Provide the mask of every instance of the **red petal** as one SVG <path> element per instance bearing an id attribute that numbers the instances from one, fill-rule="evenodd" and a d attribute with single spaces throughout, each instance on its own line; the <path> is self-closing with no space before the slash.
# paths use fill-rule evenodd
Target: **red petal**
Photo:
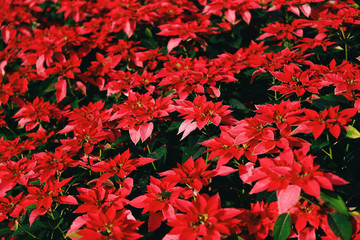
<path id="1" fill-rule="evenodd" d="M 256 183 L 252 189 L 251 188 L 250 194 L 253 194 L 261 192 L 265 190 L 269 187 L 270 184 L 271 186 L 271 179 L 269 178 L 265 178 L 261 180 L 260 180 L 257 182 Z"/>
<path id="2" fill-rule="evenodd" d="M 299 8 L 295 6 L 289 6 L 288 9 L 288 11 L 290 11 L 299 16 L 300 14 Z"/>
<path id="3" fill-rule="evenodd" d="M 164 209 L 162 211 L 163 215 L 165 219 L 168 219 L 174 216 L 175 212 L 174 208 L 170 205 L 166 205 Z"/>
<path id="4" fill-rule="evenodd" d="M 265 128 L 262 132 L 261 137 L 262 137 L 267 140 L 274 140 L 274 133 L 271 129 Z"/>
<path id="5" fill-rule="evenodd" d="M 56 169 L 54 168 L 50 169 L 49 171 L 49 169 L 45 169 L 41 175 L 40 180 L 41 183 L 43 183 L 49 179 L 51 177 L 49 176 L 54 176 L 56 171 Z"/>
<path id="6" fill-rule="evenodd" d="M 143 143 L 151 134 L 153 130 L 154 125 L 153 124 L 152 122 L 148 123 L 147 122 L 143 123 L 140 127 L 140 136 Z"/>
<path id="7" fill-rule="evenodd" d="M 34 209 L 31 213 L 29 217 L 30 226 L 31 226 L 37 217 L 43 215 L 47 212 L 47 210 L 43 208 L 38 208 L 40 209 Z"/>
<path id="8" fill-rule="evenodd" d="M 319 125 L 313 128 L 313 135 L 316 140 L 322 133 L 325 129 L 325 124 L 321 124 L 323 125 Z"/>
<path id="9" fill-rule="evenodd" d="M 14 187 L 16 183 L 15 183 L 12 181 L 2 181 L 0 184 L 0 197 L 4 197 L 6 196 L 6 192 L 13 188 Z"/>
<path id="10" fill-rule="evenodd" d="M 99 172 L 108 171 L 110 168 L 110 164 L 106 163 L 108 162 L 102 161 L 101 162 L 95 163 L 95 164 L 91 166 L 91 170 L 95 172 Z"/>
<path id="11" fill-rule="evenodd" d="M 139 158 L 135 160 L 138 160 L 136 164 L 135 165 L 136 167 L 145 165 L 152 162 L 156 160 L 157 159 L 151 158 Z"/>
<path id="12" fill-rule="evenodd" d="M 67 233 L 69 234 L 70 233 L 78 229 L 84 225 L 86 224 L 87 220 L 85 216 L 80 216 L 76 218 L 73 222 L 70 228 Z"/>
<path id="13" fill-rule="evenodd" d="M 122 58 L 122 55 L 120 54 L 116 54 L 118 55 L 114 55 L 112 58 L 111 64 L 111 68 L 114 68 L 118 65 Z"/>
<path id="14" fill-rule="evenodd" d="M 315 228 L 313 227 L 307 227 L 303 229 L 302 229 L 299 234 L 298 240 L 315 240 L 316 238 L 315 232 Z"/>
<path id="15" fill-rule="evenodd" d="M 150 213 L 149 218 L 148 226 L 148 230 L 151 232 L 154 231 L 160 227 L 161 223 L 164 218 L 161 212 L 156 212 L 158 213 Z"/>
<path id="16" fill-rule="evenodd" d="M 36 67 L 38 75 L 40 73 L 44 73 L 45 71 L 45 69 L 43 65 L 45 60 L 45 59 L 44 55 L 42 55 L 37 59 L 36 63 Z"/>
<path id="17" fill-rule="evenodd" d="M 64 196 L 60 196 L 55 200 L 58 202 L 62 204 L 77 205 L 78 205 L 78 203 L 76 199 L 77 198 L 72 197 L 74 196 L 66 195 L 67 196 L 62 195 Z"/>
<path id="18" fill-rule="evenodd" d="M 337 139 L 339 136 L 341 132 L 341 129 L 339 125 L 335 125 L 331 127 L 330 126 L 329 130 L 332 135 Z"/>
<path id="19" fill-rule="evenodd" d="M 216 170 L 216 175 L 221 176 L 225 176 L 232 173 L 237 171 L 237 170 L 230 167 L 224 166 L 222 166 Z"/>
<path id="20" fill-rule="evenodd" d="M 172 49 L 178 46 L 182 39 L 180 38 L 174 38 L 170 39 L 167 45 L 168 54 L 169 53 L 170 53 Z"/>
<path id="21" fill-rule="evenodd" d="M 178 134 L 184 131 L 185 131 L 186 128 L 190 125 L 192 121 L 191 119 L 188 119 L 186 120 L 180 125 L 178 130 Z"/>
<path id="22" fill-rule="evenodd" d="M 275 141 L 263 141 L 265 142 L 261 142 L 254 147 L 254 149 L 253 154 L 257 155 L 266 153 L 273 149 L 275 146 Z"/>
<path id="23" fill-rule="evenodd" d="M 251 17 L 251 13 L 248 11 L 246 11 L 241 14 L 241 15 L 244 21 L 248 24 L 250 23 Z"/>
<path id="24" fill-rule="evenodd" d="M 96 185 L 96 187 L 100 186 L 101 184 L 109 178 L 113 176 L 114 174 L 109 173 L 105 173 L 103 174 L 102 174 L 98 181 Z"/>
<path id="25" fill-rule="evenodd" d="M 179 140 L 182 140 L 194 130 L 198 127 L 197 126 L 196 122 L 192 122 L 194 123 L 189 124 L 186 128 L 181 139 Z"/>
<path id="26" fill-rule="evenodd" d="M 256 77 L 266 72 L 264 69 L 257 69 L 259 70 L 255 70 L 252 75 L 250 82 L 250 84 L 254 84 L 253 83 Z"/>
<path id="27" fill-rule="evenodd" d="M 225 12 L 225 16 L 226 20 L 230 22 L 231 23 L 235 23 L 236 19 L 236 15 L 235 10 L 229 10 Z"/>
<path id="28" fill-rule="evenodd" d="M 325 173 L 325 177 L 329 179 L 330 180 L 332 184 L 337 185 L 341 185 L 348 184 L 349 182 L 334 174 L 330 173 Z"/>
<path id="29" fill-rule="evenodd" d="M 66 81 L 63 77 L 59 77 L 58 80 L 59 81 L 55 84 L 56 92 L 56 96 L 57 102 L 60 102 L 65 98 L 67 89 L 67 85 Z"/>
<path id="30" fill-rule="evenodd" d="M 312 177 L 319 183 L 321 188 L 323 188 L 333 191 L 333 185 L 329 179 L 324 176 L 316 175 Z"/>
<path id="31" fill-rule="evenodd" d="M 277 189 L 278 206 L 279 210 L 279 214 L 281 214 L 287 212 L 288 212 L 288 210 L 298 202 L 300 196 L 301 190 L 302 189 L 298 186 L 294 185 L 288 185 L 288 187 L 284 189 L 278 190 Z"/>
<path id="32" fill-rule="evenodd" d="M 132 128 L 128 130 L 130 131 L 129 132 L 131 140 L 133 141 L 135 145 L 136 145 L 138 141 L 139 141 L 141 136 L 140 131 L 141 130 Z"/>
<path id="33" fill-rule="evenodd" d="M 137 197 L 129 202 L 130 205 L 136 208 L 143 208 L 147 205 L 144 204 L 144 200 L 148 198 L 147 197 L 143 195 L 138 197 Z"/>
<path id="34" fill-rule="evenodd" d="M 78 81 L 77 80 L 76 84 L 78 88 L 82 93 L 82 94 L 86 95 L 86 87 L 82 82 Z"/>
<path id="35" fill-rule="evenodd" d="M 250 162 L 249 162 L 244 165 L 239 165 L 239 175 L 242 181 L 246 183 L 249 177 L 253 175 L 254 163 Z"/>
<path id="36" fill-rule="evenodd" d="M 310 179 L 305 183 L 307 184 L 302 185 L 302 189 L 308 194 L 315 197 L 319 197 L 320 195 L 320 184 L 314 179 Z"/>
<path id="37" fill-rule="evenodd" d="M 219 89 L 213 86 L 211 86 L 207 89 L 207 93 L 208 92 L 210 96 L 220 97 L 221 93 Z"/>
<path id="38" fill-rule="evenodd" d="M 309 5 L 305 4 L 304 3 L 301 7 L 300 5 L 300 9 L 303 14 L 307 17 L 309 17 L 311 13 L 311 7 Z"/>
<path id="39" fill-rule="evenodd" d="M 11 35 L 10 29 L 7 27 L 3 26 L 1 33 L 2 31 L 2 37 L 4 42 L 7 43 L 8 43 L 9 40 Z"/>
<path id="40" fill-rule="evenodd" d="M 180 234 L 172 234 L 168 233 L 170 234 L 165 235 L 163 239 L 161 240 L 179 240 L 180 238 Z"/>
<path id="41" fill-rule="evenodd" d="M 124 26 L 124 29 L 123 29 L 125 33 L 126 33 L 129 38 L 132 36 L 136 27 L 136 23 L 135 21 L 129 22 L 131 21 L 127 21 Z"/>
<path id="42" fill-rule="evenodd" d="M 188 201 L 181 199 L 175 199 L 176 207 L 181 211 L 186 213 L 191 212 L 191 209 L 192 203 Z"/>
<path id="43" fill-rule="evenodd" d="M 357 99 L 355 102 L 354 106 L 356 110 L 360 110 L 360 99 Z M 358 60 L 360 61 L 360 56 L 358 57 L 359 59 Z"/>

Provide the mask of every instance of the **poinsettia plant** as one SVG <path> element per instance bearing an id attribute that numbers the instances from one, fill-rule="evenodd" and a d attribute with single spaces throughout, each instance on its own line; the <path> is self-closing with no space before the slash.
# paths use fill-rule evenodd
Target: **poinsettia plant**
<path id="1" fill-rule="evenodd" d="M 91 0 L 0 0 L 0 239 L 97 239 L 232 240 L 292 239 L 307 240 L 360 239 L 360 197 L 359 192 L 360 172 L 360 56 L 360 6 L 354 0 L 176 0 Z"/>

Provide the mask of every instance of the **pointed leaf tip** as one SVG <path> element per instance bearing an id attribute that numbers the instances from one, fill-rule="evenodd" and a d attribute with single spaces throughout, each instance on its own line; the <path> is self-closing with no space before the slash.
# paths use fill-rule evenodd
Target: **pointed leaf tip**
<path id="1" fill-rule="evenodd" d="M 331 229 L 335 235 L 343 240 L 349 240 L 351 239 L 352 231 L 352 226 L 349 220 L 348 216 L 345 215 L 340 213 L 334 212 L 332 213 L 330 213 L 327 217 L 328 224 Z"/>
<path id="2" fill-rule="evenodd" d="M 286 240 L 290 233 L 291 221 L 290 215 L 289 213 L 285 213 L 280 215 L 279 215 L 274 225 L 273 232 L 273 234 L 274 240 Z"/>

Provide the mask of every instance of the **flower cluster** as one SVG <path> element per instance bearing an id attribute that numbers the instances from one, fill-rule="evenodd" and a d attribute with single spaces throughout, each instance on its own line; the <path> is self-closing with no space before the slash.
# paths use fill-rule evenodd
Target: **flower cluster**
<path id="1" fill-rule="evenodd" d="M 198 240 L 242 239 L 251 240 L 296 238 L 301 240 L 360 239 L 359 183 L 360 93 L 360 48 L 359 43 L 360 7 L 354 0 L 178 0 L 106 0 L 0 0 L 0 227 L 2 239 L 137 239 Z"/>

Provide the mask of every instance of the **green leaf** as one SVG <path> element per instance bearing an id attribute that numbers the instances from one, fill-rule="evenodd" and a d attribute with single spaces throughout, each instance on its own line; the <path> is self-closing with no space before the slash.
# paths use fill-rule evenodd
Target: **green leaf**
<path id="1" fill-rule="evenodd" d="M 77 97 L 75 97 L 75 100 L 70 104 L 72 108 L 79 108 L 79 102 Z"/>
<path id="2" fill-rule="evenodd" d="M 172 193 L 173 192 L 163 192 L 156 194 L 164 197 L 170 197 Z"/>
<path id="3" fill-rule="evenodd" d="M 246 76 L 251 77 L 253 74 L 257 69 L 250 69 L 248 70 L 247 70 L 243 72 Z"/>
<path id="4" fill-rule="evenodd" d="M 352 231 L 352 227 L 350 222 L 348 216 L 345 215 L 340 213 L 334 212 L 330 214 L 327 217 L 328 224 L 335 235 L 343 240 L 350 240 L 351 238 Z"/>
<path id="5" fill-rule="evenodd" d="M 55 85 L 55 81 L 54 83 L 48 86 L 43 92 L 46 93 L 52 92 L 56 90 Z"/>
<path id="6" fill-rule="evenodd" d="M 6 233 L 10 232 L 10 229 L 7 227 L 3 228 L 1 228 L 0 231 L 0 236 L 5 234 Z"/>
<path id="7" fill-rule="evenodd" d="M 279 215 L 275 223 L 273 230 L 273 234 L 274 240 L 286 240 L 290 233 L 291 221 L 289 213 L 284 213 L 280 215 Z"/>
<path id="8" fill-rule="evenodd" d="M 30 82 L 30 87 L 34 87 L 38 90 L 37 93 L 39 93 L 39 96 L 43 96 L 48 93 L 52 92 L 56 90 L 55 87 L 55 83 L 58 81 L 57 76 L 58 75 L 53 74 L 55 75 L 50 75 L 47 79 L 41 82 L 41 84 L 35 81 L 34 82 Z M 33 86 L 34 85 L 36 86 Z"/>
<path id="9" fill-rule="evenodd" d="M 111 145 L 111 148 L 116 148 L 114 147 L 121 143 L 125 142 L 129 139 L 128 138 L 126 135 L 122 135 L 116 139 Z"/>
<path id="10" fill-rule="evenodd" d="M 232 42 L 231 40 L 228 44 L 230 47 L 237 48 L 237 49 L 240 48 L 242 42 L 242 38 L 241 37 L 237 37 L 239 38 L 235 38 Z"/>
<path id="11" fill-rule="evenodd" d="M 188 54 L 189 54 L 189 58 L 194 58 L 195 57 L 197 52 L 193 51 L 195 50 L 190 50 Z"/>
<path id="12" fill-rule="evenodd" d="M 233 108 L 244 111 L 248 109 L 244 104 L 237 99 L 233 98 L 232 97 L 229 101 L 230 106 Z"/>
<path id="13" fill-rule="evenodd" d="M 167 150 L 166 146 L 162 146 L 158 148 L 153 152 L 157 155 L 157 159 L 165 158 L 166 160 Z"/>
<path id="14" fill-rule="evenodd" d="M 360 138 L 360 133 L 357 129 L 350 125 L 345 127 L 346 131 L 347 132 L 346 137 L 353 139 L 355 139 Z"/>
<path id="15" fill-rule="evenodd" d="M 324 141 L 320 139 L 316 139 L 318 140 L 313 140 L 311 144 L 311 149 L 313 150 L 317 149 L 315 150 L 320 150 L 320 151 L 329 145 L 329 142 L 328 141 Z"/>
<path id="16" fill-rule="evenodd" d="M 153 36 L 153 35 L 150 29 L 148 28 L 146 28 L 145 31 L 145 35 L 148 37 L 152 38 Z"/>
<path id="17" fill-rule="evenodd" d="M 261 192 L 257 194 L 256 195 L 256 200 L 259 201 L 263 201 L 267 203 L 269 203 L 277 201 L 276 191 L 268 192 L 269 191 L 264 191 L 262 192 Z"/>
<path id="18" fill-rule="evenodd" d="M 155 150 L 153 151 L 149 154 L 148 153 L 148 157 L 157 159 L 162 165 L 164 165 L 166 161 L 167 155 L 167 150 L 166 146 L 162 145 L 164 146 L 161 146 Z"/>
<path id="19" fill-rule="evenodd" d="M 329 95 L 324 96 L 320 99 L 314 99 L 313 101 L 313 105 L 319 109 L 322 110 L 330 108 L 331 106 L 334 107 L 340 105 L 349 105 L 349 102 L 344 96 L 340 95 L 329 94 Z"/>
<path id="20" fill-rule="evenodd" d="M 34 185 L 41 185 L 41 184 L 40 180 L 35 180 L 37 181 L 32 181 L 31 184 Z"/>
<path id="21" fill-rule="evenodd" d="M 11 237 L 22 234 L 36 230 L 42 229 L 46 229 L 47 227 L 44 223 L 38 220 L 33 223 L 31 227 L 30 226 L 29 224 L 26 224 L 19 227 L 11 236 Z"/>
<path id="22" fill-rule="evenodd" d="M 313 101 L 313 105 L 317 108 L 322 111 L 325 109 L 327 109 L 331 107 L 332 106 L 334 107 L 339 105 L 339 103 L 335 101 L 331 101 L 324 99 L 314 99 Z"/>
<path id="23" fill-rule="evenodd" d="M 150 49 L 155 49 L 159 46 L 157 46 L 157 42 L 152 38 L 148 39 L 143 39 L 142 42 L 144 45 L 146 47 Z"/>
<path id="24" fill-rule="evenodd" d="M 75 238 L 73 239 L 78 239 L 82 237 L 82 236 L 77 233 L 77 231 L 75 231 L 71 233 L 66 235 L 68 237 L 72 239 Z"/>
<path id="25" fill-rule="evenodd" d="M 1 137 L 3 141 L 6 141 L 7 139 L 7 135 L 4 134 L 0 134 L 0 139 Z"/>
<path id="26" fill-rule="evenodd" d="M 322 99 L 323 99 L 334 102 L 343 103 L 349 103 L 349 102 L 343 95 L 339 95 L 329 94 L 330 95 L 323 96 Z"/>
<path id="27" fill-rule="evenodd" d="M 27 210 L 31 210 L 35 209 L 37 204 L 35 203 L 30 205 L 24 208 Z"/>
<path id="28" fill-rule="evenodd" d="M 339 195 L 334 192 L 326 192 L 322 191 L 320 195 L 322 201 L 324 201 L 327 206 L 335 210 L 340 213 L 342 213 L 346 215 L 348 215 L 348 212 L 345 204 L 343 200 Z"/>
<path id="29" fill-rule="evenodd" d="M 206 150 L 206 147 L 200 145 L 199 143 L 205 141 L 206 139 L 207 138 L 203 135 L 199 137 L 195 136 L 189 136 L 188 139 L 188 144 L 187 142 L 186 146 L 182 146 L 179 148 L 182 152 L 183 150 L 182 161 L 183 163 L 189 159 L 192 156 L 194 160 L 200 157 L 202 153 Z"/>
<path id="30" fill-rule="evenodd" d="M 171 124 L 166 131 L 167 132 L 169 132 L 174 130 L 178 130 L 182 122 L 178 121 L 180 122 L 172 122 Z"/>

